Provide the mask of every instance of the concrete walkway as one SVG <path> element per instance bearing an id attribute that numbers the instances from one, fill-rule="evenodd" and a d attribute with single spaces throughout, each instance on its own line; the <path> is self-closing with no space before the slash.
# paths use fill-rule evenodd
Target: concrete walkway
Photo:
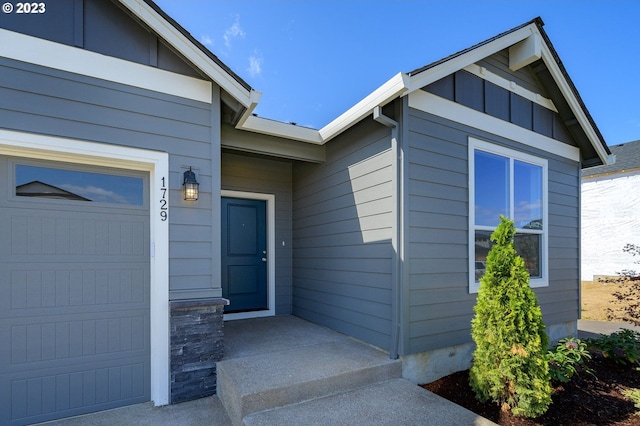
<path id="1" fill-rule="evenodd" d="M 339 395 L 333 399 L 320 399 L 291 407 L 284 423 L 276 410 L 258 413 L 245 419 L 245 425 L 298 425 L 302 424 L 319 425 L 338 425 L 342 424 L 381 425 L 385 424 L 402 425 L 493 425 L 493 423 L 402 379 L 396 379 L 370 387 Z M 189 402 L 161 407 L 154 407 L 150 402 L 42 424 L 50 426 L 117 426 L 121 425 L 160 426 L 198 426 L 202 425 L 225 426 L 233 426 L 231 421 L 218 397 L 214 396 Z M 609 334 L 624 328 L 640 331 L 640 327 L 635 327 L 629 324 L 582 320 L 578 322 L 578 338 L 597 337 L 601 334 Z M 240 347 L 229 347 L 230 352 L 240 355 Z"/>

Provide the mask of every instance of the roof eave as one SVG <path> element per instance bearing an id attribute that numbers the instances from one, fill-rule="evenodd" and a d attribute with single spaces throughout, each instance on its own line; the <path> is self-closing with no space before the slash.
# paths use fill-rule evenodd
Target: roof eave
<path id="1" fill-rule="evenodd" d="M 152 0 L 119 0 L 121 4 L 158 34 L 176 50 L 245 107 L 250 107 L 253 89 L 225 65 L 200 43 L 196 40 L 182 27 L 165 13 Z"/>
<path id="2" fill-rule="evenodd" d="M 486 57 L 525 41 L 531 37 L 540 37 L 543 42 L 535 45 L 540 47 L 540 57 L 545 64 L 587 137 L 603 164 L 613 164 L 615 159 L 580 96 L 543 28 L 544 23 L 539 17 L 529 22 L 469 48 L 456 53 L 448 57 L 408 73 L 411 77 L 410 88 L 407 93 L 408 94 L 449 75 Z"/>

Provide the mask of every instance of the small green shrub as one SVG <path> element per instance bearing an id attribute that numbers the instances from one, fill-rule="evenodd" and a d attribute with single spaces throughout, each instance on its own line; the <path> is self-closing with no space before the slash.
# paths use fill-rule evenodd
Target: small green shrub
<path id="1" fill-rule="evenodd" d="M 501 223 L 490 237 L 495 243 L 487 257 L 485 274 L 480 280 L 480 287 L 474 309 L 475 315 L 472 321 L 472 336 L 476 346 L 470 371 L 470 384 L 480 402 L 493 401 L 505 411 L 511 410 L 514 415 L 536 417 L 546 412 L 551 402 L 551 383 L 548 363 L 546 358 L 548 339 L 536 296 L 529 286 L 529 275 L 522 258 L 517 255 L 512 241 L 515 233 L 514 223 L 501 216 Z"/>
<path id="2" fill-rule="evenodd" d="M 589 347 L 602 352 L 604 357 L 611 358 L 614 362 L 625 365 L 628 363 L 633 364 L 639 363 L 640 359 L 640 333 L 627 329 L 623 329 L 609 335 L 601 335 L 599 338 L 586 340 Z"/>
<path id="3" fill-rule="evenodd" d="M 558 382 L 568 383 L 575 374 L 583 371 L 593 375 L 592 370 L 585 366 L 585 362 L 592 358 L 587 348 L 587 344 L 579 339 L 571 338 L 566 338 L 559 341 L 554 349 L 548 352 L 547 357 L 549 364 L 551 379 Z"/>

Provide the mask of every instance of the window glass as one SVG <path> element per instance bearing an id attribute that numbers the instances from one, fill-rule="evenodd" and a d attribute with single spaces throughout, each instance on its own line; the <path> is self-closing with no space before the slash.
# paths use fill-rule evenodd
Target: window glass
<path id="1" fill-rule="evenodd" d="M 522 257 L 531 279 L 531 285 L 536 287 L 548 285 L 547 247 L 546 212 L 546 160 L 513 150 L 476 140 L 470 138 L 470 167 L 473 172 L 473 189 L 470 216 L 470 244 L 469 248 L 470 278 L 470 291 L 477 291 L 480 279 L 485 272 L 487 256 L 493 244 L 490 240 L 491 235 L 500 221 L 499 216 L 503 215 L 513 221 L 515 225 L 514 247 L 520 257 Z"/>
<path id="2" fill-rule="evenodd" d="M 542 229 L 543 226 L 542 221 L 543 208 L 542 203 L 542 167 L 521 161 L 515 160 L 514 163 L 514 220 L 516 228 L 529 229 Z"/>
<path id="3" fill-rule="evenodd" d="M 498 155 L 482 151 L 475 151 L 475 221 L 476 225 L 485 226 L 497 226 L 499 223 L 499 215 L 509 216 L 509 159 Z"/>
<path id="4" fill-rule="evenodd" d="M 16 196 L 71 200 L 86 202 L 95 202 L 117 204 L 143 205 L 144 185 L 143 178 L 81 171 L 51 168 L 17 164 L 15 170 Z"/>
<path id="5" fill-rule="evenodd" d="M 493 231 L 475 231 L 475 280 L 478 281 L 484 275 L 485 269 L 486 260 L 489 252 L 494 243 L 489 239 Z"/>
<path id="6" fill-rule="evenodd" d="M 526 267 L 531 278 L 538 278 L 542 276 L 541 269 L 541 234 L 533 234 L 517 233 L 514 237 L 514 246 L 519 256 L 523 258 Z"/>

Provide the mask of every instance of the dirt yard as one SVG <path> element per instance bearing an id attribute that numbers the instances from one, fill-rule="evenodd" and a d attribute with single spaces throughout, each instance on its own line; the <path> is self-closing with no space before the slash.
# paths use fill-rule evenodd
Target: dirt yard
<path id="1" fill-rule="evenodd" d="M 582 299 L 582 319 L 589 320 L 607 321 L 607 314 L 606 309 L 611 306 L 613 298 L 612 293 L 619 289 L 618 284 L 605 284 L 597 282 L 587 281 L 582 281 L 582 291 L 581 295 Z"/>

